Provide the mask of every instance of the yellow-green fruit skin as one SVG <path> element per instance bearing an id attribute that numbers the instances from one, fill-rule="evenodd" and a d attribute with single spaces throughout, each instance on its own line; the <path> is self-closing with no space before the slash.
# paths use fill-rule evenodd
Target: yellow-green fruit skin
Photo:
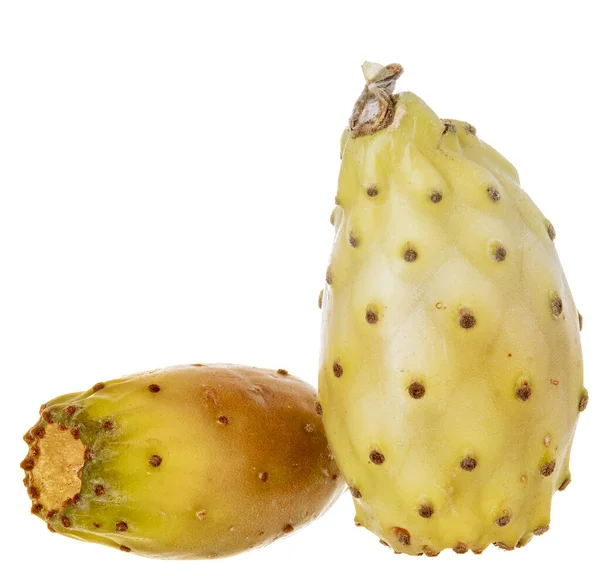
<path id="1" fill-rule="evenodd" d="M 299 528 L 319 516 L 339 495 L 344 485 L 327 445 L 320 416 L 315 411 L 316 393 L 311 386 L 285 372 L 232 365 L 186 365 L 148 372 L 102 383 L 83 393 L 64 395 L 46 404 L 39 422 L 25 437 L 30 445 L 26 483 L 34 488 L 34 512 L 49 523 L 51 529 L 67 536 L 106 545 L 129 552 L 152 557 L 182 559 L 223 557 L 264 545 Z M 86 461 L 80 474 L 82 484 L 79 496 L 48 516 L 44 487 L 52 479 L 42 478 L 37 466 L 51 425 L 53 434 L 76 434 L 88 450 Z"/>
<path id="2" fill-rule="evenodd" d="M 392 125 L 374 134 L 354 138 L 346 131 L 342 139 L 342 160 L 334 215 L 335 239 L 322 300 L 323 314 L 319 387 L 325 430 L 336 461 L 355 498 L 356 520 L 401 553 L 435 555 L 445 549 L 482 551 L 492 542 L 510 550 L 549 526 L 552 494 L 568 483 L 570 450 L 579 412 L 586 404 L 577 310 L 554 247 L 554 229 L 519 185 L 516 168 L 476 136 L 473 127 L 463 122 L 442 120 L 413 93 L 399 93 Z"/>

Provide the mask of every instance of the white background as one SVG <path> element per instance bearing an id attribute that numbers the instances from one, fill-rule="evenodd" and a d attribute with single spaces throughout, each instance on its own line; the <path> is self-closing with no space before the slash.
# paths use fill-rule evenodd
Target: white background
<path id="1" fill-rule="evenodd" d="M 599 315 L 598 278 L 599 43 L 593 1 L 313 2 L 125 2 L 98 2 L 1 2 L 0 15 L 0 206 L 2 414 L 0 483 L 3 513 L 0 566 L 52 575 L 70 572 L 94 576 L 143 570 L 145 574 L 353 574 L 523 574 L 595 573 L 600 510 L 598 496 Z M 395 556 L 364 529 L 354 528 L 351 498 L 347 492 L 326 516 L 295 535 L 268 547 L 225 560 L 169 563 L 146 559 L 50 534 L 43 523 L 31 515 L 18 464 L 27 451 L 20 437 L 35 421 L 39 404 L 59 394 L 86 388 L 97 381 L 151 368 L 191 362 L 228 362 L 286 369 L 316 385 L 320 322 L 317 304 L 332 241 L 329 219 L 337 184 L 339 138 L 363 84 L 360 66 L 365 59 L 405 65 L 397 88 L 418 93 L 440 116 L 469 120 L 481 136 L 518 166 L 524 188 L 556 226 L 558 251 L 584 322 L 583 341 L 590 406 L 581 419 L 572 458 L 573 485 L 555 496 L 551 532 L 510 554 L 491 547 L 480 557 L 446 552 L 436 559 Z"/>

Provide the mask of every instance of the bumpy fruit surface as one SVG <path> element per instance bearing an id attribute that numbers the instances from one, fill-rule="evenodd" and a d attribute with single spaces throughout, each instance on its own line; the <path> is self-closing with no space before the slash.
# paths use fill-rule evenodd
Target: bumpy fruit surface
<path id="1" fill-rule="evenodd" d="M 526 544 L 532 535 L 544 533 L 549 525 L 552 494 L 570 483 L 569 456 L 578 415 L 587 405 L 579 335 L 580 319 L 554 247 L 555 229 L 520 187 L 516 170 L 504 157 L 478 139 L 471 124 L 440 119 L 414 93 L 391 94 L 401 66 L 364 66 L 368 84 L 357 103 L 342 141 L 342 162 L 334 214 L 335 240 L 322 297 L 323 320 L 319 391 L 326 433 L 334 456 L 355 500 L 356 520 L 400 553 L 434 555 L 445 549 L 480 552 L 493 542 L 505 550 Z"/>
<path id="2" fill-rule="evenodd" d="M 77 539 L 104 544 L 128 552 L 164 558 L 205 558 L 226 556 L 268 543 L 295 530 L 319 516 L 341 492 L 343 484 L 328 448 L 320 418 L 315 411 L 316 395 L 313 388 L 282 370 L 274 371 L 231 365 L 187 365 L 152 371 L 97 384 L 85 392 L 61 396 L 42 406 L 40 421 L 24 436 L 31 450 L 21 465 L 26 472 L 25 483 L 33 503 L 32 512 L 47 522 L 49 529 Z"/>

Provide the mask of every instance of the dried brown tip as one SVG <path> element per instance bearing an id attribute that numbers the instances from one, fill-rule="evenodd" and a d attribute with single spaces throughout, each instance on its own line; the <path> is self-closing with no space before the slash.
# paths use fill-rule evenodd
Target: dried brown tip
<path id="1" fill-rule="evenodd" d="M 549 525 L 544 525 L 546 526 L 541 526 L 534 530 L 533 533 L 533 534 L 537 536 L 542 535 L 548 531 L 550 527 Z"/>
<path id="2" fill-rule="evenodd" d="M 23 440 L 29 445 L 30 445 L 34 442 L 35 438 L 33 434 L 32 433 L 28 431 L 23 437 Z"/>
<path id="3" fill-rule="evenodd" d="M 283 528 L 282 530 L 284 534 L 288 534 L 292 532 L 294 529 L 292 525 L 290 524 L 286 524 Z"/>
<path id="4" fill-rule="evenodd" d="M 465 131 L 467 134 L 476 135 L 476 128 L 472 125 L 467 123 L 465 126 Z"/>
<path id="5" fill-rule="evenodd" d="M 48 530 L 52 533 L 55 533 L 56 531 L 48 522 L 47 526 Z"/>
<path id="6" fill-rule="evenodd" d="M 582 331 L 583 323 L 583 318 L 580 312 L 578 310 L 578 319 L 579 327 L 580 331 Z"/>
<path id="7" fill-rule="evenodd" d="M 47 423 L 52 424 L 53 422 L 52 416 L 50 411 L 46 409 L 47 410 L 43 410 L 41 415 L 42 417 Z"/>
<path id="8" fill-rule="evenodd" d="M 395 113 L 396 98 L 393 94 L 395 83 L 404 70 L 399 64 L 391 64 L 385 67 L 370 63 L 363 64 L 363 70 L 367 83 L 354 106 L 349 122 L 349 131 L 352 138 L 373 134 L 388 127 L 392 123 Z"/>
<path id="9" fill-rule="evenodd" d="M 514 547 L 508 546 L 507 544 L 500 542 L 493 542 L 494 546 L 506 551 L 510 551 L 514 550 Z"/>
<path id="10" fill-rule="evenodd" d="M 366 189 L 366 193 L 368 197 L 373 198 L 377 196 L 379 192 L 377 188 L 378 187 L 373 186 Z"/>
<path id="11" fill-rule="evenodd" d="M 71 417 L 74 413 L 76 411 L 76 407 L 73 405 L 69 405 L 64 409 L 64 413 L 67 417 Z"/>
<path id="12" fill-rule="evenodd" d="M 128 527 L 127 523 L 123 521 L 118 521 L 115 526 L 115 530 L 119 532 L 124 532 L 128 531 Z"/>
<path id="13" fill-rule="evenodd" d="M 556 236 L 555 228 L 554 227 L 552 224 L 553 223 L 548 222 L 547 225 L 547 230 L 549 238 L 553 241 L 555 240 Z"/>
<path id="14" fill-rule="evenodd" d="M 290 373 L 286 370 L 281 368 L 277 370 L 277 373 L 284 376 L 286 376 Z"/>
<path id="15" fill-rule="evenodd" d="M 373 463 L 377 465 L 379 465 L 383 464 L 385 460 L 385 456 L 381 453 L 376 450 L 372 450 L 369 455 L 369 460 Z"/>
<path id="16" fill-rule="evenodd" d="M 458 542 L 453 549 L 454 552 L 458 554 L 465 554 L 468 552 L 468 548 L 466 544 L 462 542 Z"/>
<path id="17" fill-rule="evenodd" d="M 127 552 L 131 552 L 131 548 L 128 547 L 124 545 L 122 545 L 118 548 L 122 551 Z"/>
<path id="18" fill-rule="evenodd" d="M 38 502 L 34 502 L 31 507 L 31 513 L 35 515 L 39 514 L 42 510 L 43 509 L 42 505 Z"/>
<path id="19" fill-rule="evenodd" d="M 468 456 L 468 457 L 463 458 L 460 463 L 460 467 L 465 471 L 473 471 L 477 466 L 477 461 L 472 457 Z"/>
<path id="20" fill-rule="evenodd" d="M 69 528 L 71 525 L 71 523 L 68 517 L 64 515 L 62 516 L 61 517 L 61 521 L 62 525 L 66 528 Z"/>
<path id="21" fill-rule="evenodd" d="M 323 290 L 321 290 L 318 297 L 318 305 L 319 309 L 322 309 L 323 297 Z"/>
<path id="22" fill-rule="evenodd" d="M 391 531 L 394 538 L 403 545 L 409 546 L 411 543 L 411 535 L 409 531 L 403 528 L 399 527 L 393 527 Z"/>
<path id="23" fill-rule="evenodd" d="M 425 544 L 422 548 L 424 554 L 428 557 L 435 557 L 439 555 L 439 552 L 437 552 L 433 549 L 426 545 Z"/>
<path id="24" fill-rule="evenodd" d="M 95 392 L 97 392 L 101 390 L 105 387 L 105 384 L 103 382 L 99 382 L 92 387 L 92 391 Z"/>
<path id="25" fill-rule="evenodd" d="M 476 325 L 476 320 L 473 314 L 469 310 L 465 309 L 461 309 L 460 312 L 459 323 L 462 328 L 466 329 L 470 329 Z"/>
<path id="26" fill-rule="evenodd" d="M 411 397 L 415 399 L 421 399 L 425 394 L 425 388 L 422 383 L 417 381 L 413 381 L 408 388 L 408 392 Z"/>
<path id="27" fill-rule="evenodd" d="M 556 462 L 554 459 L 549 462 L 542 465 L 540 469 L 540 475 L 545 477 L 549 477 L 554 471 L 556 466 Z"/>

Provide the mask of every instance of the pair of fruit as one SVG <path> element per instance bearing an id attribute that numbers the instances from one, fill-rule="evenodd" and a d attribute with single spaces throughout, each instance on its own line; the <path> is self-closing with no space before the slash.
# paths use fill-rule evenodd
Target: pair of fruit
<path id="1" fill-rule="evenodd" d="M 334 212 L 335 242 L 319 305 L 324 309 L 318 403 L 312 388 L 282 370 L 272 371 L 236 366 L 200 365 L 180 366 L 97 384 L 85 393 L 64 395 L 42 406 L 40 421 L 24 436 L 31 449 L 22 464 L 34 514 L 46 520 L 51 531 L 149 556 L 180 558 L 225 556 L 268 543 L 315 519 L 338 497 L 346 481 L 356 504 L 357 520 L 398 552 L 434 556 L 444 549 L 479 552 L 492 543 L 509 550 L 548 530 L 552 494 L 569 484 L 569 456 L 578 415 L 587 406 L 579 334 L 581 323 L 554 247 L 555 230 L 519 186 L 517 171 L 502 156 L 478 139 L 471 124 L 440 119 L 413 93 L 392 94 L 401 66 L 364 65 L 367 81 L 342 139 L 342 163 Z"/>

